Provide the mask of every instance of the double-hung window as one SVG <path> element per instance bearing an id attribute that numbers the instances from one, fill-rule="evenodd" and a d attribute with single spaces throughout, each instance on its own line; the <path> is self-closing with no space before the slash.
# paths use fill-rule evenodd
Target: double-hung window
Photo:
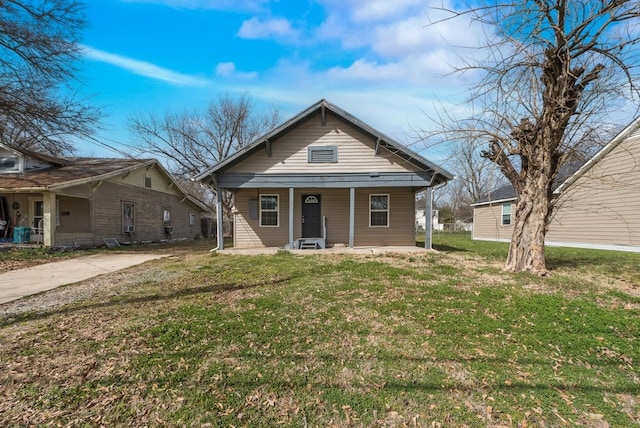
<path id="1" fill-rule="evenodd" d="M 370 208 L 370 227 L 389 227 L 389 194 L 369 194 Z"/>
<path id="2" fill-rule="evenodd" d="M 501 223 L 504 227 L 505 226 L 511 225 L 511 220 L 512 204 L 510 203 L 506 203 L 502 205 L 502 214 Z"/>
<path id="3" fill-rule="evenodd" d="M 260 227 L 279 227 L 279 195 L 271 194 L 266 194 L 264 195 L 260 195 Z"/>

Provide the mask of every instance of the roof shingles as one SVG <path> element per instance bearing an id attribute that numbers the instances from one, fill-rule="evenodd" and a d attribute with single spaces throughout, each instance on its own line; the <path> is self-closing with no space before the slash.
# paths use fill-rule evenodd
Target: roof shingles
<path id="1" fill-rule="evenodd" d="M 21 189 L 44 189 L 54 186 L 62 186 L 66 183 L 75 182 L 81 180 L 86 180 L 91 181 L 92 177 L 98 180 L 102 177 L 137 167 L 154 161 L 150 160 L 115 158 L 83 158 L 76 157 L 72 158 L 64 158 L 66 165 L 54 165 L 49 168 L 19 173 L 0 174 L 0 189 L 6 191 L 8 190 L 17 191 Z"/>

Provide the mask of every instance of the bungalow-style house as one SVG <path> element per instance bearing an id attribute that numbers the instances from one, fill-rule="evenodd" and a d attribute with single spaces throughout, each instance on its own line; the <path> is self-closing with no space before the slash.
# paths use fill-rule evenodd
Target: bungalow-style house
<path id="1" fill-rule="evenodd" d="M 622 131 L 588 161 L 579 168 L 560 181 L 554 192 L 556 199 L 556 206 L 546 237 L 546 245 L 640 252 L 640 117 Z M 509 242 L 513 231 L 516 197 L 513 187 L 509 185 L 496 190 L 486 197 L 473 204 L 474 213 L 473 239 Z"/>
<path id="2" fill-rule="evenodd" d="M 0 144 L 0 239 L 20 243 L 36 242 L 49 246 L 104 246 L 104 239 L 114 242 L 158 241 L 166 239 L 193 238 L 200 234 L 200 217 L 207 209 L 197 201 L 187 196 L 167 172 L 156 160 L 63 157 L 54 157 Z"/>
<path id="3" fill-rule="evenodd" d="M 362 122 L 345 111 L 323 99 L 194 178 L 214 187 L 218 196 L 218 247 L 222 250 L 222 191 L 234 193 L 234 247 L 239 248 L 264 247 L 282 247 L 290 249 L 319 249 L 337 245 L 356 246 L 415 246 L 415 192 L 426 191 L 429 212 L 431 208 L 431 189 L 452 179 L 451 174 Z M 426 236 L 426 247 L 431 247 L 430 224 Z"/>

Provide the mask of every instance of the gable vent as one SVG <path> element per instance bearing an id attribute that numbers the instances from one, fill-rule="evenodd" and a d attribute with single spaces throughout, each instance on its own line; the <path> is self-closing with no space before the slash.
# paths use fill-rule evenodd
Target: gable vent
<path id="1" fill-rule="evenodd" d="M 337 146 L 318 146 L 316 147 L 308 147 L 308 163 L 334 163 L 338 162 L 337 153 Z"/>

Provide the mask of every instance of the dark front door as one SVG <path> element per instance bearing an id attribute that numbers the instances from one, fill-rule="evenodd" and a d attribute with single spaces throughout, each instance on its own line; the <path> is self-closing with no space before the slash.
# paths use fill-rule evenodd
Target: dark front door
<path id="1" fill-rule="evenodd" d="M 321 227 L 321 195 L 316 194 L 312 195 L 302 195 L 302 238 L 320 237 L 322 236 Z"/>

